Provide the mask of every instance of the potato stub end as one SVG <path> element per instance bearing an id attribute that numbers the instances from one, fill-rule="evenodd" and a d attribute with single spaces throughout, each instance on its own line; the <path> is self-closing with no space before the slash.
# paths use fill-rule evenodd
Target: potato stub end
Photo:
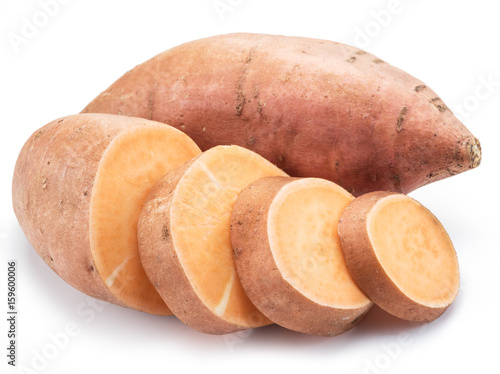
<path id="1" fill-rule="evenodd" d="M 469 151 L 471 163 L 471 168 L 475 168 L 479 166 L 481 162 L 482 156 L 481 146 L 479 141 L 478 139 L 474 139 L 469 146 Z"/>
<path id="2" fill-rule="evenodd" d="M 100 162 L 92 192 L 90 212 L 90 242 L 96 269 L 111 292 L 126 304 L 133 308 L 155 314 L 171 314 L 169 310 L 150 282 L 140 262 L 137 239 L 137 226 L 139 215 L 150 190 L 158 180 L 174 168 L 200 153 L 197 146 L 184 134 L 172 128 L 158 124 L 159 125 L 137 125 L 120 134 L 108 147 Z"/>

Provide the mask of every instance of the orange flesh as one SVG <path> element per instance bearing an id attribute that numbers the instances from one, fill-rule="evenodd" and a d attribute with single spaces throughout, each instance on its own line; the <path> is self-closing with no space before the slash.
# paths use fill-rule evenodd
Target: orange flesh
<path id="1" fill-rule="evenodd" d="M 115 296 L 129 306 L 152 314 L 167 315 L 171 313 L 149 280 L 140 262 L 137 240 L 137 224 L 139 215 L 149 192 L 156 182 L 173 169 L 200 153 L 199 148 L 184 134 L 168 126 L 156 125 L 137 125 L 126 131 L 113 140 L 104 154 L 100 162 L 92 191 L 90 213 L 90 241 L 92 254 L 96 269 L 106 285 Z"/>
<path id="2" fill-rule="evenodd" d="M 423 305 L 436 308 L 448 306 L 458 293 L 459 283 L 459 273 L 457 257 L 452 242 L 442 225 L 430 211 L 412 199 L 404 196 L 395 195 L 387 197 L 379 201 L 369 213 L 367 221 L 369 236 L 376 255 L 381 265 L 389 277 L 404 294 L 413 300 Z"/>
<path id="3" fill-rule="evenodd" d="M 333 183 L 319 179 L 308 178 L 289 183 L 280 190 L 273 201 L 269 212 L 268 223 L 269 240 L 272 253 L 277 266 L 284 279 L 302 294 L 311 300 L 321 305 L 347 309 L 358 308 L 367 305 L 370 301 L 354 282 L 348 272 L 340 245 L 340 241 L 337 232 L 338 221 L 343 210 L 353 198 L 348 192 Z"/>
<path id="4" fill-rule="evenodd" d="M 175 190 L 170 214 L 173 243 L 180 263 L 192 287 L 204 305 L 220 318 L 235 325 L 243 327 L 256 327 L 270 323 L 253 305 L 246 296 L 237 275 L 233 257 L 230 235 L 230 225 L 231 211 L 238 194 L 247 186 L 258 179 L 269 176 L 286 176 L 286 174 L 257 154 L 237 146 L 219 146 L 207 151 L 195 161 L 182 178 Z"/>

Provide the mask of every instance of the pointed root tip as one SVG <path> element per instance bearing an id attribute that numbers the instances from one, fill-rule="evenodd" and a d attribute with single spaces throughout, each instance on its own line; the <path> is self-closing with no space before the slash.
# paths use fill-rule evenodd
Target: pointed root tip
<path id="1" fill-rule="evenodd" d="M 467 148 L 468 148 L 469 155 L 470 159 L 470 168 L 472 169 L 477 167 L 480 165 L 482 156 L 481 147 L 479 140 L 477 138 L 473 138 L 468 144 Z"/>

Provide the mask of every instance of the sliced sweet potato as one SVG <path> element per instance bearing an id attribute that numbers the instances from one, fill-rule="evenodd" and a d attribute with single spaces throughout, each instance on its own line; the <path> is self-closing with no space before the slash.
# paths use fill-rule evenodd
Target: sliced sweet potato
<path id="1" fill-rule="evenodd" d="M 13 199 L 14 209 L 21 226 L 32 245 L 51 268 L 62 278 L 74 287 L 93 297 L 154 314 L 166 315 L 171 313 L 149 281 L 141 265 L 137 247 L 137 222 L 141 209 L 150 190 L 158 180 L 168 172 L 201 152 L 194 142 L 185 134 L 167 125 L 138 118 L 99 114 L 82 114 L 61 118 L 45 126 L 31 136 L 20 153 L 15 170 L 13 184 Z"/>
<path id="2" fill-rule="evenodd" d="M 231 231 L 236 267 L 244 289 L 250 299 L 259 310 L 272 321 L 289 329 L 305 333 L 326 336 L 338 335 L 357 325 L 372 303 L 353 281 L 346 268 L 337 232 L 337 223 L 342 211 L 353 198 L 346 190 L 331 182 L 316 178 L 296 178 L 268 177 L 254 182 L 240 194 L 233 209 Z"/>
<path id="3" fill-rule="evenodd" d="M 345 210 L 341 217 L 338 229 L 347 266 L 353 278 L 364 292 L 379 306 L 395 316 L 412 321 L 431 321 L 440 316 L 454 300 L 459 290 L 459 270 L 457 257 L 452 242 L 442 225 L 432 213 L 416 201 L 405 195 L 386 192 L 373 192 L 355 199 Z"/>
<path id="4" fill-rule="evenodd" d="M 221 334 L 271 323 L 253 305 L 244 293 L 235 268 L 230 238 L 230 220 L 232 208 L 238 194 L 248 185 L 258 179 L 268 176 L 285 176 L 285 173 L 257 154 L 238 146 L 218 146 L 209 150 L 170 173 L 153 188 L 140 216 L 138 228 L 139 249 L 142 263 L 151 281 L 174 314 L 190 327 L 206 333 Z"/>

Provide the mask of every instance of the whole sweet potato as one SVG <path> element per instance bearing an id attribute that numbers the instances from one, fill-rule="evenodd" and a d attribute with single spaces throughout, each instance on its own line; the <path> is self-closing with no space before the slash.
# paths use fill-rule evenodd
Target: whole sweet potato
<path id="1" fill-rule="evenodd" d="M 170 49 L 126 73 L 86 107 L 83 112 L 100 112 L 142 117 L 167 123 L 185 132 L 204 150 L 219 144 L 236 144 L 257 152 L 293 176 L 326 178 L 342 186 L 355 195 L 375 190 L 389 190 L 407 193 L 419 187 L 478 166 L 481 156 L 479 141 L 461 124 L 435 92 L 420 81 L 374 56 L 357 48 L 330 41 L 293 37 L 250 34 L 229 34 L 195 41 Z"/>

